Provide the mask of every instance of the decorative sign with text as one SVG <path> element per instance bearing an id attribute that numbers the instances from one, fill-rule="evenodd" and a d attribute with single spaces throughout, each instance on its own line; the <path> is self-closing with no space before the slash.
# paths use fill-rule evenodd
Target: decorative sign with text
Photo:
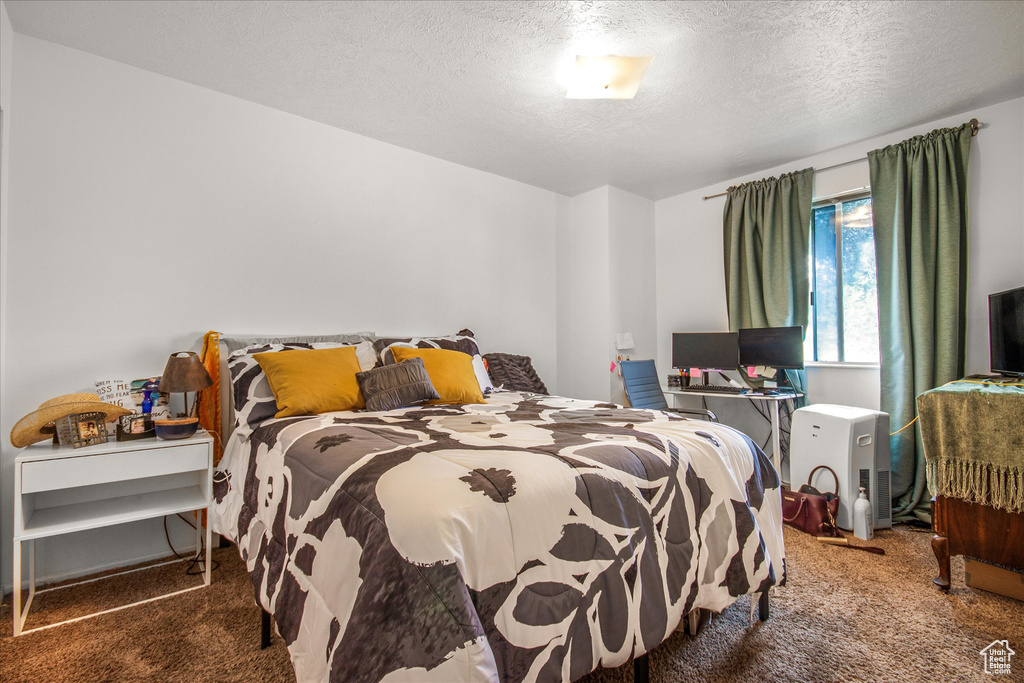
<path id="1" fill-rule="evenodd" d="M 132 390 L 131 383 L 125 380 L 103 380 L 95 382 L 96 392 L 102 401 L 111 404 L 125 408 L 134 412 L 138 412 L 139 408 L 132 396 Z"/>
<path id="2" fill-rule="evenodd" d="M 159 376 L 154 378 L 140 379 L 132 381 L 120 380 L 101 380 L 95 382 L 96 392 L 102 401 L 129 409 L 136 414 L 141 414 L 143 410 L 144 393 L 142 387 L 147 381 L 159 382 Z M 161 419 L 170 417 L 169 403 L 167 395 L 154 392 L 151 398 L 152 402 L 151 419 Z"/>

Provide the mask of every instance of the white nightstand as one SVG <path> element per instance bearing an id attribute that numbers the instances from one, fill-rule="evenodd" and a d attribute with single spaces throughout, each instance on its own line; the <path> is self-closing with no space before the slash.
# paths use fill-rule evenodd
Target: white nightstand
<path id="1" fill-rule="evenodd" d="M 23 630 L 35 591 L 35 539 L 190 511 L 209 509 L 212 497 L 213 438 L 203 431 L 190 438 L 178 440 L 147 439 L 99 445 L 75 449 L 44 443 L 27 447 L 15 459 L 14 562 L 13 572 L 14 636 L 91 617 L 208 586 L 211 580 L 211 531 L 208 525 L 205 531 L 205 569 L 201 585 L 36 629 Z M 21 602 L 22 564 L 21 544 L 27 541 L 29 545 L 29 596 L 23 612 Z M 196 523 L 196 543 L 198 548 L 202 540 L 203 526 Z"/>

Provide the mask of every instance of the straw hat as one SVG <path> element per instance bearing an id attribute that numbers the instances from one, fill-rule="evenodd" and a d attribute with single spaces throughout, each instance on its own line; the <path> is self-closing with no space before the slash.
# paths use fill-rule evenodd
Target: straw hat
<path id="1" fill-rule="evenodd" d="M 60 418 L 74 414 L 90 412 L 100 412 L 104 414 L 104 421 L 111 421 L 122 415 L 130 414 L 131 410 L 103 402 L 95 393 L 74 393 L 53 398 L 41 404 L 39 409 L 27 415 L 17 422 L 10 435 L 11 444 L 18 449 L 52 437 L 55 430 L 54 423 Z"/>

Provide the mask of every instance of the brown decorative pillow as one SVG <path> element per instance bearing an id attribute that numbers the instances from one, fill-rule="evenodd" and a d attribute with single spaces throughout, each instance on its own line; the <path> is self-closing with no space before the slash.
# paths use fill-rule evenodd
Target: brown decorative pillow
<path id="1" fill-rule="evenodd" d="M 506 390 L 531 392 L 543 394 L 549 393 L 546 387 L 535 371 L 530 357 L 501 353 L 489 353 L 482 356 L 488 363 L 488 373 L 495 387 L 502 386 Z"/>
<path id="2" fill-rule="evenodd" d="M 432 383 L 421 358 L 412 358 L 399 363 L 378 367 L 368 371 L 356 373 L 356 377 L 366 404 L 366 409 L 372 411 L 384 411 L 397 409 L 440 398 Z"/>

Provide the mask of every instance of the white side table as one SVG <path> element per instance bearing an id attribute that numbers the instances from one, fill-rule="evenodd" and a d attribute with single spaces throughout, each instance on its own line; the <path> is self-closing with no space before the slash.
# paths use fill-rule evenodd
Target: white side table
<path id="1" fill-rule="evenodd" d="M 76 449 L 44 443 L 27 447 L 15 459 L 15 495 L 13 557 L 14 636 L 96 616 L 208 586 L 211 581 L 211 531 L 208 524 L 205 530 L 205 567 L 202 584 L 145 600 L 34 629 L 23 630 L 35 593 L 35 539 L 190 511 L 208 510 L 212 500 L 212 474 L 213 438 L 202 430 L 192 438 L 177 440 L 147 439 L 103 444 Z M 22 543 L 29 543 L 29 593 L 27 602 L 22 610 Z M 203 527 L 197 519 L 196 546 L 201 546 Z"/>

